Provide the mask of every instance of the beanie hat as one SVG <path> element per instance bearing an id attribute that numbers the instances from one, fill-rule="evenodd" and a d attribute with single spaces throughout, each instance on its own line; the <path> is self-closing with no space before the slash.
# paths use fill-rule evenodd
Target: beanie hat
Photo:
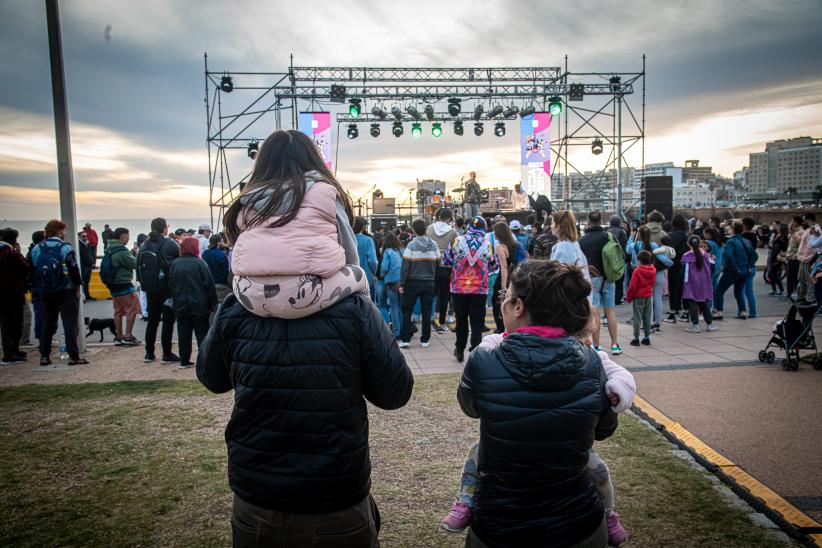
<path id="1" fill-rule="evenodd" d="M 181 254 L 186 255 L 190 255 L 199 256 L 199 242 L 197 238 L 192 237 L 188 237 L 182 240 L 181 247 Z"/>

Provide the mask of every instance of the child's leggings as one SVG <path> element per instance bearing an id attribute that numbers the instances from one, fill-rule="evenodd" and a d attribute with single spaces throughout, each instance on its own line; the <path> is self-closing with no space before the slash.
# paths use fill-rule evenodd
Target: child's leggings
<path id="1" fill-rule="evenodd" d="M 613 488 L 608 467 L 596 452 L 592 448 L 588 454 L 587 468 L 590 473 L 596 489 L 604 505 L 606 516 L 614 510 L 614 497 Z M 475 504 L 474 498 L 476 493 L 478 474 L 477 464 L 479 443 L 475 443 L 470 449 L 463 468 L 458 502 L 466 504 L 469 508 L 473 508 Z"/>

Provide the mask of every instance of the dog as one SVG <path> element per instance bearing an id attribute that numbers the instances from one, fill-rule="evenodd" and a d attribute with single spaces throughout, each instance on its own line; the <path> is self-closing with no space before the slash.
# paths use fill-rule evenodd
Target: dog
<path id="1" fill-rule="evenodd" d="M 100 331 L 100 342 L 104 342 L 104 332 L 107 328 L 116 338 L 116 331 L 114 319 L 110 318 L 101 319 L 84 317 L 84 322 L 89 331 L 86 336 L 87 337 L 91 335 L 96 331 Z"/>

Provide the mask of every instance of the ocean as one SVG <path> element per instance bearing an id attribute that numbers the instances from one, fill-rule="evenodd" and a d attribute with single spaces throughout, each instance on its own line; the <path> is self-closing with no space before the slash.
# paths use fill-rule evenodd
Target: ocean
<path id="1" fill-rule="evenodd" d="M 130 233 L 131 242 L 134 242 L 140 233 L 148 234 L 150 230 L 150 219 L 130 219 L 110 220 L 78 219 L 78 231 L 82 229 L 86 222 L 90 222 L 94 230 L 100 235 L 104 229 L 104 224 L 109 224 L 112 230 L 121 227 L 127 228 Z M 31 241 L 31 233 L 43 229 L 48 219 L 34 220 L 8 220 L 2 219 L 0 223 L 0 229 L 9 227 L 17 230 L 20 234 L 18 243 L 25 249 Z M 170 233 L 179 228 L 198 230 L 199 225 L 211 222 L 207 219 L 168 219 Z M 98 248 L 98 254 L 102 254 L 102 241 Z"/>

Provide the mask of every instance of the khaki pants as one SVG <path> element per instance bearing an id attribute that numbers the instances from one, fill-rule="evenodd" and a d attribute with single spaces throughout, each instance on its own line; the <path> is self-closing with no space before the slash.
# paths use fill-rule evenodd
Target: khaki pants
<path id="1" fill-rule="evenodd" d="M 375 503 L 370 495 L 355 505 L 342 510 L 320 514 L 310 514 L 290 513 L 262 508 L 246 502 L 235 495 L 232 515 L 233 546 L 237 548 L 279 546 L 293 548 L 314 547 L 379 548 L 378 534 L 379 524 L 379 514 Z"/>

